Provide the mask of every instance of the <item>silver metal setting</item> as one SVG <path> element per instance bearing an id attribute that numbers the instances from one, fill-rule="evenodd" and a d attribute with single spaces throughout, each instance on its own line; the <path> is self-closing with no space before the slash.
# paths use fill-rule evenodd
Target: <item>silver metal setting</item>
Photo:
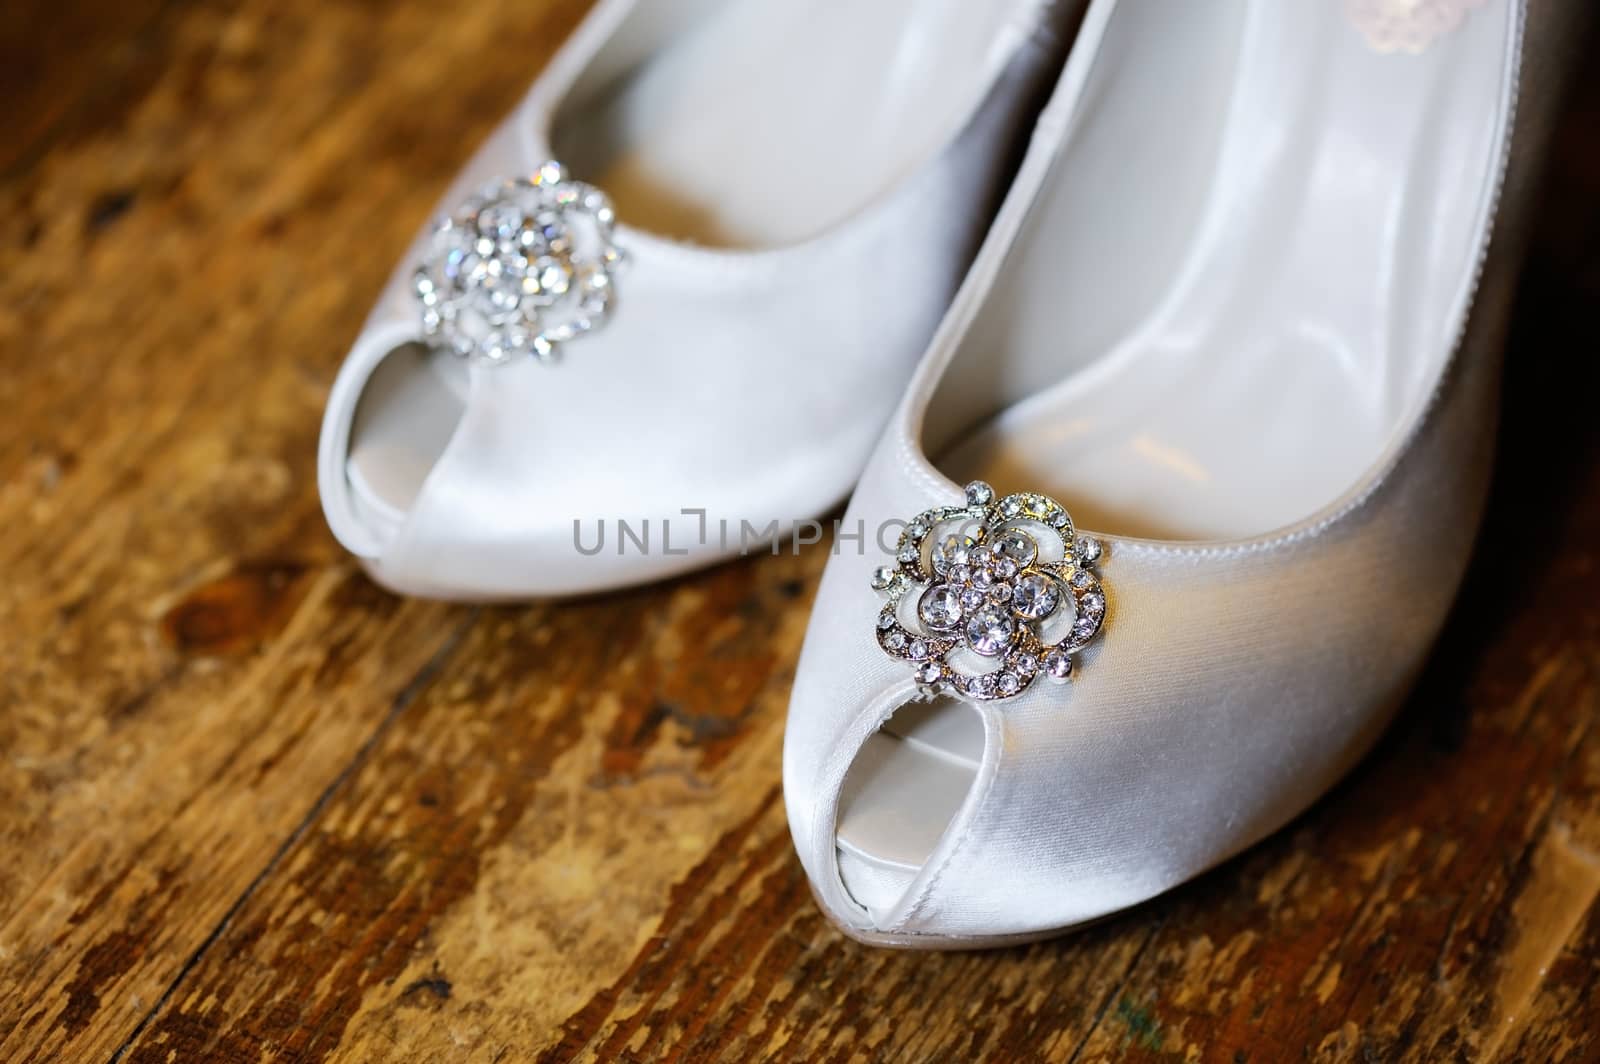
<path id="1" fill-rule="evenodd" d="M 608 198 L 595 187 L 570 179 L 561 164 L 553 161 L 542 164 L 532 176 L 494 183 L 435 223 L 412 281 L 425 338 L 459 356 L 488 364 L 503 364 L 524 355 L 553 362 L 561 345 L 602 326 L 613 308 L 616 270 L 624 256 L 613 243 L 614 211 Z"/>
<path id="2" fill-rule="evenodd" d="M 977 480 L 966 486 L 966 505 L 934 508 L 912 518 L 896 545 L 895 564 L 875 569 L 870 582 L 886 599 L 876 618 L 875 639 L 886 654 L 911 665 L 922 695 L 948 694 L 973 702 L 999 701 L 1019 696 L 1040 677 L 1064 683 L 1074 671 L 1074 655 L 1099 635 L 1108 609 L 1106 591 L 1094 568 L 1105 550 L 1098 541 L 1077 534 L 1065 508 L 1045 495 L 1018 492 L 998 499 L 990 486 Z"/>

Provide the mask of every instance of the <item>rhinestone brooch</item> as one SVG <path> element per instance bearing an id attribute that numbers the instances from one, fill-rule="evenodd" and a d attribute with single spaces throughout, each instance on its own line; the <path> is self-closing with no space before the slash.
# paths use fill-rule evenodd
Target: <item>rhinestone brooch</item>
<path id="1" fill-rule="evenodd" d="M 545 162 L 531 177 L 506 180 L 490 186 L 435 223 L 412 279 L 425 338 L 465 358 L 497 365 L 525 355 L 547 362 L 556 358 L 559 346 L 604 324 L 614 301 L 614 273 L 623 256 L 613 243 L 614 211 L 607 197 L 595 187 L 570 179 L 559 162 Z"/>
<path id="2" fill-rule="evenodd" d="M 931 509 L 913 518 L 897 541 L 895 563 L 875 570 L 871 585 L 887 599 L 876 618 L 876 640 L 887 655 L 910 663 L 923 696 L 945 693 L 976 702 L 1007 700 L 1020 694 L 1040 677 L 1064 683 L 1073 673 L 1073 655 L 1097 637 L 1107 612 L 1106 593 L 1094 569 L 1103 552 L 1098 540 L 1076 535 L 1069 513 L 1053 499 L 1034 493 L 1016 493 L 997 499 L 990 485 L 975 481 L 965 487 L 966 505 Z"/>

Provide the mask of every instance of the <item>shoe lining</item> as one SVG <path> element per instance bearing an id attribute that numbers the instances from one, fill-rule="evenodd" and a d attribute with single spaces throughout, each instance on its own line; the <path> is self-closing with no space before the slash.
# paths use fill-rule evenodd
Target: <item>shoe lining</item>
<path id="1" fill-rule="evenodd" d="M 760 3 L 691 4 L 675 25 L 653 10 L 655 47 L 628 46 L 630 64 L 598 61 L 555 113 L 552 137 L 556 152 L 578 176 L 605 189 L 630 227 L 701 245 L 748 249 L 785 246 L 825 232 L 872 202 L 937 155 L 955 136 L 1017 44 L 1016 28 L 1037 0 L 1011 0 L 999 5 L 947 0 L 766 0 Z M 625 24 L 618 37 L 631 40 L 642 36 Z"/>
<path id="2" fill-rule="evenodd" d="M 932 403 L 923 442 L 950 477 L 1054 494 L 1083 528 L 1155 539 L 1206 540 L 1260 536 L 1305 519 L 1352 489 L 1408 426 L 1448 358 L 1455 312 L 1473 275 L 1506 107 L 1502 76 L 1514 4 L 1484 9 L 1420 55 L 1375 53 L 1337 5 L 1232 0 L 1191 6 L 1122 4 L 1113 14 L 1075 123 L 1009 256 Z"/>

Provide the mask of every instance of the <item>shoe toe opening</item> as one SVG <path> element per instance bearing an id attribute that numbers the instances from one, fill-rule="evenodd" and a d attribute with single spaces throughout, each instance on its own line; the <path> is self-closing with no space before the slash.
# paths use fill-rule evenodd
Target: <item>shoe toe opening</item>
<path id="1" fill-rule="evenodd" d="M 381 543 L 391 537 L 417 499 L 426 478 L 445 450 L 465 410 L 468 385 L 468 368 L 460 359 L 418 343 L 405 343 L 391 350 L 373 369 L 357 399 L 347 444 L 344 472 L 351 508 L 356 516 Z"/>
<path id="2" fill-rule="evenodd" d="M 986 727 L 977 709 L 954 699 L 942 698 L 902 706 L 862 747 L 848 770 L 841 792 L 836 834 L 840 878 L 851 897 L 880 922 L 903 898 L 969 794 L 983 759 Z"/>

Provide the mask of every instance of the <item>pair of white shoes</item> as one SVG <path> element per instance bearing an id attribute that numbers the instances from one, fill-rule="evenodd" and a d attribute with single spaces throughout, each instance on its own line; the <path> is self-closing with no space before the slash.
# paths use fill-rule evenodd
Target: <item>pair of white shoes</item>
<path id="1" fill-rule="evenodd" d="M 652 580 L 717 561 L 824 512 L 856 488 L 819 592 L 794 687 L 784 754 L 785 797 L 797 850 L 828 916 L 859 939 L 897 945 L 973 945 L 1047 935 L 1150 898 L 1232 855 L 1298 814 L 1365 751 L 1405 694 L 1447 612 L 1467 560 L 1489 478 L 1502 322 L 1562 41 L 1575 8 L 1516 1 L 1355 2 L 951 0 L 601 0 L 514 113 L 468 166 L 384 293 L 332 389 L 318 469 L 329 525 L 380 582 L 403 593 L 481 599 L 588 592 Z"/>

